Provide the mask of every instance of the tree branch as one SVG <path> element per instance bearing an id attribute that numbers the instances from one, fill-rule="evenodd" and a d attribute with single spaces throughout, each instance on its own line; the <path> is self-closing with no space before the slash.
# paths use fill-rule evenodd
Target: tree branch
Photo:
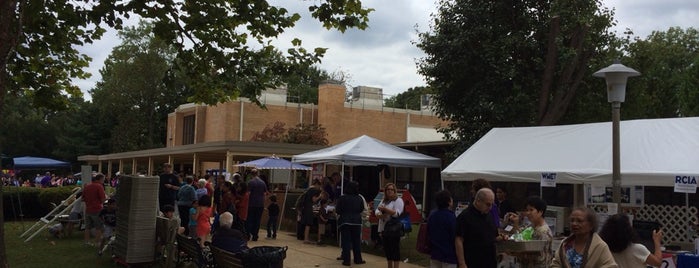
<path id="1" fill-rule="evenodd" d="M 560 31 L 560 16 L 553 16 L 550 21 L 551 25 L 548 37 L 547 50 L 545 61 L 545 67 L 542 78 L 542 87 L 539 96 L 538 114 L 537 119 L 541 125 L 542 121 L 547 112 L 549 100 L 549 95 L 550 93 L 557 60 L 558 48 L 556 44 L 556 39 Z"/>

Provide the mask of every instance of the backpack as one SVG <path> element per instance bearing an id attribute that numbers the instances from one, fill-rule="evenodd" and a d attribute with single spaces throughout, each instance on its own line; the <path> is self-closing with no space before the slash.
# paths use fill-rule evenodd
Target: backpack
<path id="1" fill-rule="evenodd" d="M 401 237 L 406 234 L 405 233 L 404 226 L 400 219 L 395 217 L 392 217 L 385 223 L 384 228 L 382 234 L 385 237 Z"/>
<path id="2" fill-rule="evenodd" d="M 401 237 L 408 233 L 412 231 L 412 226 L 410 220 L 409 214 L 407 211 L 397 217 L 391 217 L 389 221 L 388 220 L 384 226 L 383 235 L 389 237 Z"/>
<path id="3" fill-rule="evenodd" d="M 428 226 L 427 222 L 421 224 L 418 233 L 416 244 L 416 250 L 421 253 L 429 255 L 430 253 L 431 255 L 431 250 L 430 243 L 428 235 Z"/>

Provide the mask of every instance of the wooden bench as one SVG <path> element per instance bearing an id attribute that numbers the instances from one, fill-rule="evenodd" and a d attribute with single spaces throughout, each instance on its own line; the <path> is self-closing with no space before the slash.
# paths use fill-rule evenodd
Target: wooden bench
<path id="1" fill-rule="evenodd" d="M 214 263 L 209 260 L 205 255 L 197 239 L 195 238 L 185 236 L 181 234 L 177 234 L 176 239 L 177 243 L 177 247 L 179 251 L 185 254 L 185 256 L 181 256 L 179 253 L 177 263 L 179 264 L 182 262 L 190 261 L 194 263 L 199 267 L 214 267 Z"/>
<path id="2" fill-rule="evenodd" d="M 241 259 L 234 254 L 228 251 L 219 248 L 212 245 L 209 245 L 216 267 L 235 268 L 242 268 L 244 267 Z"/>

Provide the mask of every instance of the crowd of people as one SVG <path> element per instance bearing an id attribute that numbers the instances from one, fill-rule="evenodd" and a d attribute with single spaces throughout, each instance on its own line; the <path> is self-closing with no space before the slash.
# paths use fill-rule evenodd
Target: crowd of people
<path id="1" fill-rule="evenodd" d="M 496 201 L 495 194 L 487 181 L 483 179 L 477 179 L 472 184 L 473 199 L 467 208 L 457 216 L 452 210 L 453 200 L 447 189 L 439 192 L 434 196 L 437 207 L 428 217 L 428 233 L 430 248 L 431 267 L 480 267 L 493 268 L 498 267 L 498 255 L 508 254 L 508 252 L 498 254 L 496 247 L 497 241 L 512 239 L 509 235 L 523 229 L 524 216 L 531 228 L 531 239 L 547 241 L 530 267 L 569 267 L 573 268 L 596 267 L 633 267 L 660 266 L 662 258 L 661 243 L 663 234 L 661 230 L 655 230 L 652 235 L 654 246 L 652 254 L 643 244 L 638 243 L 638 238 L 627 215 L 621 214 L 611 215 L 597 233 L 598 227 L 597 213 L 585 206 L 573 209 L 569 218 L 571 234 L 563 240 L 558 248 L 552 248 L 553 234 L 543 217 L 547 204 L 539 197 L 529 197 L 525 203 L 526 209 L 520 215 L 514 211 L 499 213 L 498 204 L 503 204 L 505 191 L 497 191 L 500 198 Z"/>
<path id="2" fill-rule="evenodd" d="M 29 178 L 25 179 L 13 173 L 0 175 L 2 182 L 3 186 L 26 187 L 30 187 L 45 188 L 66 186 L 79 185 L 81 179 L 76 178 L 72 175 L 61 175 L 49 172 L 45 172 L 44 174 L 38 174 L 33 178 Z"/>
<path id="3" fill-rule="evenodd" d="M 248 180 L 243 179 L 241 174 L 235 172 L 228 181 L 224 175 L 213 176 L 208 174 L 198 179 L 193 176 L 173 173 L 171 164 L 166 163 L 161 166 L 163 172 L 160 176 L 159 207 L 162 215 L 172 218 L 180 217 L 180 232 L 185 235 L 197 238 L 201 246 L 205 247 L 205 241 L 211 241 L 213 245 L 219 245 L 223 249 L 237 252 L 246 248 L 246 241 L 258 241 L 262 215 L 265 209 L 269 211 L 267 238 L 272 239 L 276 238 L 276 228 L 278 224 L 280 210 L 276 202 L 276 196 L 269 191 L 267 179 L 255 169 L 250 170 Z M 265 208 L 265 200 L 269 200 L 270 205 Z M 213 217 L 213 225 L 209 222 Z"/>
<path id="4" fill-rule="evenodd" d="M 552 248 L 553 233 L 544 219 L 547 203 L 535 195 L 526 199 L 524 211 L 516 212 L 507 198 L 507 191 L 502 188 L 494 188 L 485 179 L 476 179 L 471 186 L 471 202 L 457 217 L 454 211 L 454 201 L 449 190 L 438 191 L 434 196 L 436 207 L 427 217 L 427 234 L 430 251 L 430 267 L 450 268 L 477 267 L 498 267 L 498 260 L 509 252 L 497 253 L 497 241 L 510 240 L 513 234 L 530 227 L 532 240 L 547 241 L 533 262 L 534 267 L 632 267 L 659 266 L 662 258 L 661 245 L 663 234 L 659 229 L 652 234 L 654 247 L 651 251 L 640 243 L 627 215 L 611 215 L 600 230 L 596 213 L 589 208 L 583 207 L 573 209 L 570 216 L 570 236 L 563 239 L 558 248 Z M 198 179 L 173 173 L 171 165 L 166 163 L 162 167 L 163 172 L 160 176 L 159 204 L 162 215 L 171 218 L 180 217 L 180 233 L 199 239 L 203 248 L 208 240 L 214 246 L 235 253 L 247 249 L 247 241 L 257 241 L 263 212 L 268 210 L 267 239 L 276 239 L 280 212 L 276 197 L 270 192 L 265 178 L 255 169 L 251 170 L 247 180 L 235 172 L 228 181 L 225 176 L 205 176 Z M 315 179 L 297 201 L 298 223 L 303 229 L 303 243 L 319 244 L 324 231 L 320 227 L 316 242 L 310 239 L 311 225 L 323 225 L 331 218 L 336 219 L 341 241 L 341 250 L 338 259 L 345 266 L 365 263 L 361 251 L 361 232 L 363 224 L 368 219 L 369 207 L 365 198 L 359 194 L 359 184 L 355 181 L 343 181 L 337 172 L 322 181 Z M 104 191 L 105 175 L 97 173 L 81 192 L 85 215 L 85 244 L 102 247 L 116 224 L 116 200 L 107 198 Z M 383 186 L 383 198 L 373 212 L 378 219 L 378 231 L 388 268 L 399 268 L 401 261 L 401 236 L 393 233 L 388 225 L 404 214 L 405 205 L 397 193 L 398 189 L 392 182 Z M 80 218 L 80 205 L 76 207 L 70 217 Z M 334 206 L 333 216 L 326 208 L 330 203 Z"/>

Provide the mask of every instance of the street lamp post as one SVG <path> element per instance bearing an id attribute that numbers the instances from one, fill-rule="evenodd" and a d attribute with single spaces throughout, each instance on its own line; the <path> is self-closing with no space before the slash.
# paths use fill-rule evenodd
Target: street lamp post
<path id="1" fill-rule="evenodd" d="M 606 81 L 607 87 L 608 102 L 610 102 L 612 107 L 612 140 L 613 162 L 612 175 L 613 197 L 613 202 L 617 204 L 617 208 L 621 210 L 621 183 L 620 160 L 620 108 L 621 104 L 625 99 L 625 95 L 627 78 L 640 75 L 638 71 L 622 65 L 618 59 L 613 64 L 594 73 L 593 76 L 598 77 L 604 77 Z"/>

